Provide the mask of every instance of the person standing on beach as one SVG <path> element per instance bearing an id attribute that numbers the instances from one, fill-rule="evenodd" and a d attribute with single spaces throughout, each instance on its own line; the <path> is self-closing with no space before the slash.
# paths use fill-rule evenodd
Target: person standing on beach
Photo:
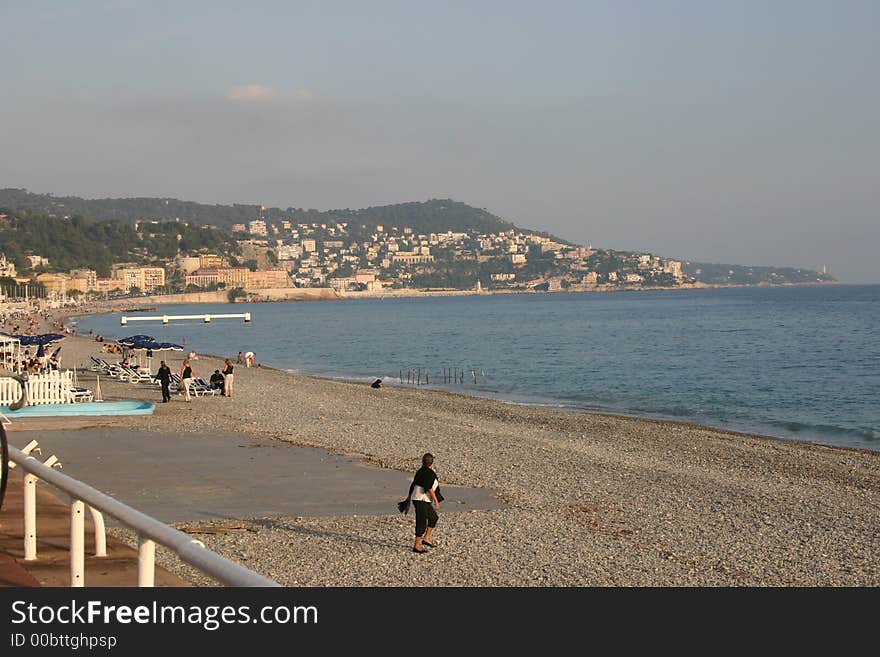
<path id="1" fill-rule="evenodd" d="M 190 391 L 190 387 L 195 376 L 189 360 L 184 360 L 182 366 L 180 375 L 181 383 L 183 387 L 185 395 L 185 402 L 191 402 Z"/>
<path id="2" fill-rule="evenodd" d="M 239 350 L 237 357 L 237 364 L 243 364 L 244 360 L 243 359 L 243 353 L 240 351 Z"/>
<path id="3" fill-rule="evenodd" d="M 437 523 L 441 503 L 437 493 L 439 486 L 439 481 L 433 468 L 434 458 L 431 453 L 425 453 L 422 458 L 422 466 L 416 473 L 410 488 L 408 499 L 412 501 L 415 511 L 415 543 L 412 551 L 421 554 L 428 552 L 422 546 L 435 547 L 430 538 Z"/>
<path id="4" fill-rule="evenodd" d="M 170 389 L 170 385 L 172 374 L 170 369 L 164 360 L 162 360 L 156 374 L 153 378 L 160 381 L 161 385 L 163 403 L 169 402 L 171 398 Z"/>
<path id="5" fill-rule="evenodd" d="M 225 367 L 223 371 L 224 379 L 224 396 L 228 397 L 232 397 L 234 376 L 234 367 L 230 359 L 228 357 L 225 361 Z"/>

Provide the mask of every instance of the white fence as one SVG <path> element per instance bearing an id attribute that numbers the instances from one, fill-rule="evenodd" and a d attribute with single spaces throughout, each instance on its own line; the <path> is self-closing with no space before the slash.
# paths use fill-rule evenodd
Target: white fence
<path id="1" fill-rule="evenodd" d="M 17 401 L 21 396 L 21 384 L 16 380 L 9 377 L 0 377 L 0 405 L 7 406 Z"/>
<path id="2" fill-rule="evenodd" d="M 36 405 L 69 403 L 73 401 L 73 380 L 71 371 L 51 371 L 45 374 L 30 376 L 27 380 L 27 405 Z M 21 396 L 21 386 L 17 380 L 9 377 L 1 377 L 0 382 L 0 405 L 9 405 L 17 401 Z"/>

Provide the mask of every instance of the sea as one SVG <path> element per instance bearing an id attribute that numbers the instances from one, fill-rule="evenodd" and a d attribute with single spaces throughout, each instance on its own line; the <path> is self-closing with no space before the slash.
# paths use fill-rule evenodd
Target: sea
<path id="1" fill-rule="evenodd" d="M 252 321 L 216 319 L 207 324 L 199 321 L 135 322 L 120 327 L 120 313 L 80 318 L 77 330 L 117 338 L 139 333 L 186 345 L 186 349 L 226 356 L 253 350 L 258 363 L 303 374 L 365 382 L 382 378 L 386 386 L 421 386 L 498 399 L 517 404 L 681 421 L 742 432 L 880 451 L 880 285 L 822 285 L 596 293 L 509 294 L 221 305 L 160 306 L 162 315 L 251 313 Z"/>

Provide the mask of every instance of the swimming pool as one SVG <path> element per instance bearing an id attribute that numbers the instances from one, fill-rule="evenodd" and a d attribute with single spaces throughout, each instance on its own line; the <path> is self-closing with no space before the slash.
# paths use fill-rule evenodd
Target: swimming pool
<path id="1" fill-rule="evenodd" d="M 149 415 L 154 412 L 155 406 L 152 402 L 140 401 L 107 401 L 103 402 L 89 402 L 62 404 L 50 404 L 27 406 L 15 411 L 10 410 L 8 406 L 0 406 L 0 412 L 10 419 L 36 417 L 122 415 Z"/>

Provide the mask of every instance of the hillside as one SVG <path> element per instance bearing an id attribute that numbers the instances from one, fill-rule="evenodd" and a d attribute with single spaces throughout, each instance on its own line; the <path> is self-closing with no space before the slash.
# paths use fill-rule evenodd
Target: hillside
<path id="1" fill-rule="evenodd" d="M 503 220 L 485 210 L 472 207 L 464 203 L 447 199 L 404 203 L 353 210 L 347 209 L 322 211 L 298 208 L 268 208 L 262 211 L 259 205 L 236 204 L 232 205 L 214 205 L 163 198 L 129 198 L 85 199 L 73 196 L 57 197 L 50 194 L 35 194 L 23 189 L 7 188 L 0 190 L 0 209 L 38 215 L 80 216 L 99 221 L 116 221 L 130 223 L 138 220 L 181 221 L 202 225 L 210 225 L 229 230 L 237 223 L 244 223 L 261 217 L 267 221 L 289 220 L 298 223 L 327 223 L 346 222 L 363 224 L 372 230 L 376 225 L 393 226 L 408 226 L 418 232 L 457 231 L 476 230 L 482 233 L 506 231 L 515 228 L 513 224 Z"/>
<path id="2" fill-rule="evenodd" d="M 583 249 L 545 233 L 519 228 L 487 211 L 450 199 L 331 211 L 267 208 L 254 205 L 211 205 L 161 198 L 83 199 L 78 197 L 57 197 L 8 188 L 0 190 L 0 211 L 10 215 L 0 223 L 0 250 L 23 272 L 27 272 L 26 254 L 49 255 L 51 271 L 63 271 L 75 267 L 91 267 L 104 276 L 115 261 L 157 265 L 172 260 L 176 255 L 212 252 L 226 256 L 230 262 L 242 260 L 254 270 L 286 261 L 285 268 L 304 272 L 300 285 L 326 285 L 327 278 L 350 276 L 357 268 L 374 268 L 385 258 L 387 274 L 400 286 L 470 288 L 479 280 L 484 287 L 524 286 L 520 281 L 551 285 L 545 279 L 557 278 L 568 286 L 582 284 L 660 286 L 694 282 L 712 285 L 797 284 L 835 281 L 830 275 L 805 269 L 684 262 L 678 274 L 668 260 L 648 254 Z M 270 248 L 245 243 L 247 254 L 238 240 L 252 237 L 247 231 L 230 234 L 233 225 L 263 217 L 275 241 Z M 395 235 L 394 251 L 427 247 L 416 236 L 433 234 L 428 261 L 402 266 L 387 240 Z M 319 247 L 303 253 L 302 240 L 309 236 Z M 554 244 L 538 246 L 537 234 L 550 239 Z M 139 234 L 134 233 L 135 221 L 141 221 Z"/>
<path id="3" fill-rule="evenodd" d="M 22 272 L 30 271 L 25 256 L 29 254 L 39 254 L 49 258 L 48 271 L 65 271 L 75 268 L 92 268 L 101 276 L 108 276 L 113 263 L 121 262 L 144 264 L 164 263 L 180 253 L 208 251 L 235 254 L 240 252 L 239 246 L 227 232 L 205 227 L 185 225 L 177 222 L 149 223 L 136 232 L 133 226 L 115 221 L 95 221 L 77 216 L 68 219 L 38 215 L 21 216 L 16 213 L 0 220 L 0 254 L 5 255 Z"/>

